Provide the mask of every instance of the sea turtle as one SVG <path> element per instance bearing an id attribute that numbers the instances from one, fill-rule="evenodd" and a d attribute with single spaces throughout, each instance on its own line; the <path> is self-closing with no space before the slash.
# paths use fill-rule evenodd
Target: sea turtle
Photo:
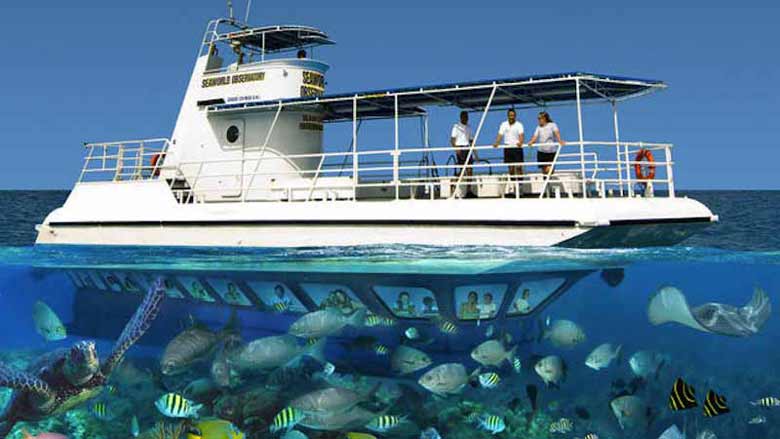
<path id="1" fill-rule="evenodd" d="M 0 417 L 0 437 L 5 437 L 18 421 L 37 421 L 49 416 L 61 414 L 100 394 L 115 367 L 120 364 L 126 352 L 146 331 L 158 314 L 161 302 L 165 294 L 164 284 L 159 279 L 152 286 L 141 304 L 125 327 L 114 347 L 112 352 L 101 365 L 93 341 L 80 341 L 70 348 L 51 352 L 42 356 L 25 371 L 16 370 L 0 362 L 0 387 L 8 387 L 13 389 L 14 393 L 6 411 Z"/>

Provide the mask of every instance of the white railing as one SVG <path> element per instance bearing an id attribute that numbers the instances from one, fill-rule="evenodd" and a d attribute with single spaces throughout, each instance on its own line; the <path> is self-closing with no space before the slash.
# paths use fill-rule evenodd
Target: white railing
<path id="1" fill-rule="evenodd" d="M 243 157 L 195 162 L 165 163 L 168 139 L 153 140 L 90 144 L 80 182 L 99 181 L 117 182 L 164 178 L 181 203 L 340 200 L 355 200 L 377 198 L 449 198 L 466 196 L 470 191 L 479 197 L 624 197 L 642 194 L 648 196 L 663 190 L 674 197 L 673 165 L 670 144 L 634 142 L 570 142 L 558 149 L 552 164 L 552 172 L 546 176 L 540 169 L 543 164 L 536 160 L 537 145 L 523 147 L 525 160 L 517 163 L 504 163 L 502 146 L 474 146 L 470 152 L 477 159 L 472 164 L 462 165 L 453 162 L 454 149 L 446 147 L 409 148 L 293 155 L 259 154 L 267 150 L 246 151 Z M 650 151 L 654 157 L 655 177 L 638 181 L 635 174 L 635 166 L 643 167 L 647 176 L 648 162 L 635 160 L 640 150 Z M 510 176 L 506 168 L 511 165 L 522 169 L 522 175 Z M 303 170 L 295 164 L 306 160 L 317 165 Z M 224 181 L 235 181 L 231 187 L 225 187 Z M 280 162 L 285 166 L 269 166 Z"/>

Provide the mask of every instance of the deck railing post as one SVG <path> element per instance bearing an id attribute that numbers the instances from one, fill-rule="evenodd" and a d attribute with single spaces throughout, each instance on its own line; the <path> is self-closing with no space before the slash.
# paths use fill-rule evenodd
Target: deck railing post
<path id="1" fill-rule="evenodd" d="M 587 198 L 587 188 L 585 170 L 584 138 L 583 131 L 581 104 L 580 78 L 575 79 L 576 93 L 576 104 L 578 124 L 580 157 L 582 190 L 583 198 Z"/>
<path id="2" fill-rule="evenodd" d="M 399 166 L 400 147 L 399 142 L 399 101 L 397 93 L 394 97 L 394 134 L 395 140 L 393 158 L 393 180 L 395 188 L 395 197 L 397 201 L 400 197 L 400 189 Z"/>
<path id="3" fill-rule="evenodd" d="M 613 118 L 615 139 L 616 153 L 616 159 L 618 175 L 619 192 L 621 197 L 624 195 L 623 180 L 623 168 L 621 159 L 620 142 L 619 126 L 618 119 L 618 114 L 616 101 L 613 100 L 611 104 L 613 112 Z"/>
<path id="4" fill-rule="evenodd" d="M 352 148 L 353 173 L 352 177 L 353 191 L 353 201 L 357 201 L 357 195 L 358 173 L 359 173 L 358 166 L 357 141 L 358 132 L 357 115 L 357 94 L 353 98 L 353 109 Z"/>
<path id="5" fill-rule="evenodd" d="M 667 181 L 669 196 L 671 198 L 676 198 L 673 173 L 672 154 L 672 145 L 667 144 L 665 147 L 665 156 L 667 172 Z"/>

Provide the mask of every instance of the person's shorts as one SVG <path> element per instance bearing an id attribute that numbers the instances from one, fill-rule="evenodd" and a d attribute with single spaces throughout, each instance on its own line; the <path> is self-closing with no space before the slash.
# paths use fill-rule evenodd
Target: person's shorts
<path id="1" fill-rule="evenodd" d="M 539 162 L 539 167 L 542 168 L 551 165 L 555 159 L 556 153 L 552 152 L 537 151 L 537 162 Z"/>
<path id="2" fill-rule="evenodd" d="M 524 162 L 524 152 L 522 148 L 511 146 L 507 146 L 504 150 L 504 161 L 506 164 L 510 164 L 510 166 L 520 166 L 515 164 Z"/>
<path id="3" fill-rule="evenodd" d="M 467 156 L 469 160 L 469 164 L 473 164 L 475 160 L 475 152 L 471 152 L 471 157 L 469 157 L 469 147 L 463 147 L 460 149 L 456 150 L 456 156 L 457 164 L 460 165 L 466 164 Z"/>

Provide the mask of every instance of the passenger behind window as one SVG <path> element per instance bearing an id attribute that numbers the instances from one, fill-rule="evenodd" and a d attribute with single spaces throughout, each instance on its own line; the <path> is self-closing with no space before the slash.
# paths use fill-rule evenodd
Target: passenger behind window
<path id="1" fill-rule="evenodd" d="M 415 306 L 411 302 L 410 298 L 410 294 L 406 291 L 401 291 L 398 296 L 395 306 L 393 310 L 396 315 L 406 317 L 411 317 L 416 315 Z"/>
<path id="2" fill-rule="evenodd" d="M 483 303 L 479 305 L 479 319 L 486 319 L 494 317 L 497 311 L 497 307 L 493 300 L 493 295 L 490 293 L 485 293 L 483 296 Z"/>
<path id="3" fill-rule="evenodd" d="M 274 309 L 281 310 L 289 310 L 293 304 L 290 298 L 286 297 L 286 293 L 284 288 L 281 284 L 274 285 L 274 296 L 272 299 L 272 305 Z"/>
<path id="4" fill-rule="evenodd" d="M 321 309 L 330 308 L 337 308 L 344 314 L 351 314 L 355 311 L 355 307 L 352 301 L 344 291 L 340 289 L 337 289 L 330 292 L 320 306 Z"/>
<path id="5" fill-rule="evenodd" d="M 531 307 L 528 301 L 530 297 L 531 293 L 530 289 L 524 288 L 520 296 L 516 298 L 512 306 L 512 313 L 517 313 L 524 314 L 529 312 Z"/>
<path id="6" fill-rule="evenodd" d="M 439 311 L 435 301 L 433 297 L 427 296 L 422 299 L 423 306 L 422 313 L 424 315 L 434 315 L 439 313 Z"/>
<path id="7" fill-rule="evenodd" d="M 461 319 L 479 319 L 480 313 L 478 302 L 478 293 L 475 291 L 469 291 L 466 302 L 461 304 L 459 313 Z"/>

